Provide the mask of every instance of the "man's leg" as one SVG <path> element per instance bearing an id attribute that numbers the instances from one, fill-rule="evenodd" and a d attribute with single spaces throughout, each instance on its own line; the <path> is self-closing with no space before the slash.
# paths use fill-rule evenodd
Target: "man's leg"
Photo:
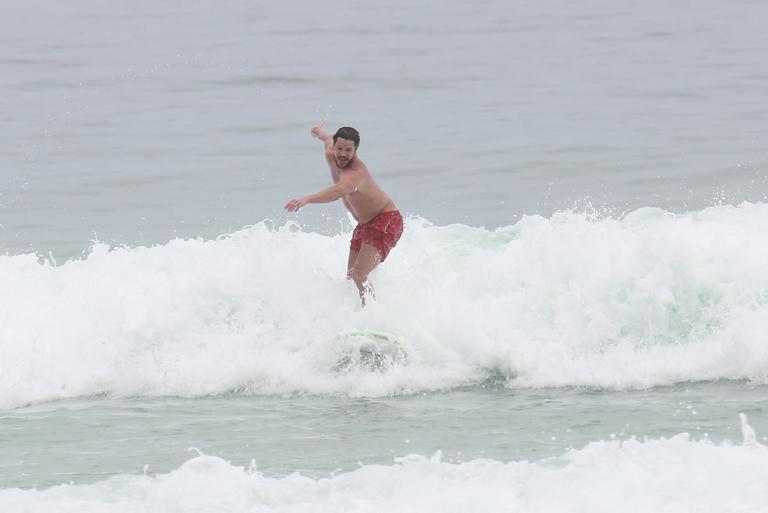
<path id="1" fill-rule="evenodd" d="M 358 289 L 363 307 L 365 304 L 365 296 L 367 291 L 373 292 L 372 288 L 368 282 L 368 276 L 373 269 L 377 266 L 380 261 L 380 256 L 377 249 L 373 246 L 367 243 L 363 243 L 360 250 L 352 263 L 352 250 L 350 253 L 350 262 L 352 264 L 348 272 L 349 275 L 353 280 Z"/>
<path id="2" fill-rule="evenodd" d="M 352 279 L 352 271 L 359 252 L 354 250 L 350 248 L 349 252 L 347 268 L 347 279 Z"/>

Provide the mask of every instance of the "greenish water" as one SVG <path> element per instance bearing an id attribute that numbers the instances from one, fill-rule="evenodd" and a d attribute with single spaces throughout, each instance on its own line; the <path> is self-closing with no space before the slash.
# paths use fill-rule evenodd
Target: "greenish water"
<path id="1" fill-rule="evenodd" d="M 361 464 L 392 464 L 393 458 L 413 454 L 429 456 L 441 450 L 444 461 L 462 462 L 484 457 L 500 461 L 533 460 L 559 455 L 569 448 L 581 448 L 592 441 L 638 437 L 661 438 L 687 432 L 695 439 L 728 440 L 741 444 L 738 414 L 744 412 L 763 443 L 768 430 L 768 387 L 739 382 L 690 383 L 639 391 L 613 392 L 570 389 L 510 390 L 496 387 L 457 389 L 446 392 L 383 398 L 360 398 L 309 396 L 252 396 L 230 395 L 185 399 L 172 397 L 123 399 L 87 398 L 41 404 L 0 413 L 0 488 L 53 486 L 64 482 L 85 483 L 99 481 L 116 474 L 166 473 L 196 454 L 190 447 L 246 467 L 253 461 L 267 475 L 282 476 L 295 472 L 316 477 L 355 469 Z"/>

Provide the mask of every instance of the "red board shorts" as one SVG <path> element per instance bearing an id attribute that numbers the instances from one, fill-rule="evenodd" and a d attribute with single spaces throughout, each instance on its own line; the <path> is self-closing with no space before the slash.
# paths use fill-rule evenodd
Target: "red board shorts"
<path id="1" fill-rule="evenodd" d="M 381 263 L 385 260 L 389 252 L 397 243 L 403 232 L 403 219 L 399 211 L 383 211 L 366 224 L 358 224 L 353 233 L 350 245 L 350 250 L 359 252 L 363 243 L 370 244 L 378 250 Z"/>

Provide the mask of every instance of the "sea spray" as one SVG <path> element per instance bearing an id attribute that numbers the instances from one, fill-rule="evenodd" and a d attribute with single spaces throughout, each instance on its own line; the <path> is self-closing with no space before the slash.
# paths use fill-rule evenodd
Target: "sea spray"
<path id="1" fill-rule="evenodd" d="M 329 236 L 303 231 L 294 224 L 274 228 L 262 223 L 213 240 L 174 240 L 153 247 L 113 248 L 97 244 L 87 256 L 54 265 L 33 255 L 0 256 L 2 322 L 0 326 L 0 405 L 11 406 L 80 395 L 199 395 L 236 391 L 255 394 L 289 393 L 375 395 L 405 394 L 484 382 L 488 378 L 511 387 L 577 386 L 620 389 L 650 387 L 694 380 L 746 379 L 765 384 L 768 376 L 768 277 L 763 268 L 768 256 L 768 204 L 741 204 L 675 215 L 658 209 L 640 209 L 618 218 L 563 211 L 548 218 L 533 216 L 494 230 L 463 225 L 436 226 L 420 218 L 408 218 L 406 233 L 390 259 L 373 274 L 378 300 L 361 311 L 345 272 L 349 233 Z M 395 334 L 408 352 L 408 364 L 373 373 L 360 369 L 340 374 L 333 370 L 344 350 L 337 343 L 339 333 L 363 329 Z"/>

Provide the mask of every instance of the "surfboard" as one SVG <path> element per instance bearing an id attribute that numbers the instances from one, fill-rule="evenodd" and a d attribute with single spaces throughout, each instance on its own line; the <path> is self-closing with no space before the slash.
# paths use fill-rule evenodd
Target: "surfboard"
<path id="1" fill-rule="evenodd" d="M 342 347 L 342 354 L 334 368 L 338 372 L 347 372 L 356 369 L 381 372 L 395 365 L 401 365 L 407 363 L 407 355 L 400 342 L 396 336 L 380 332 L 364 330 L 339 333 L 336 338 Z"/>

